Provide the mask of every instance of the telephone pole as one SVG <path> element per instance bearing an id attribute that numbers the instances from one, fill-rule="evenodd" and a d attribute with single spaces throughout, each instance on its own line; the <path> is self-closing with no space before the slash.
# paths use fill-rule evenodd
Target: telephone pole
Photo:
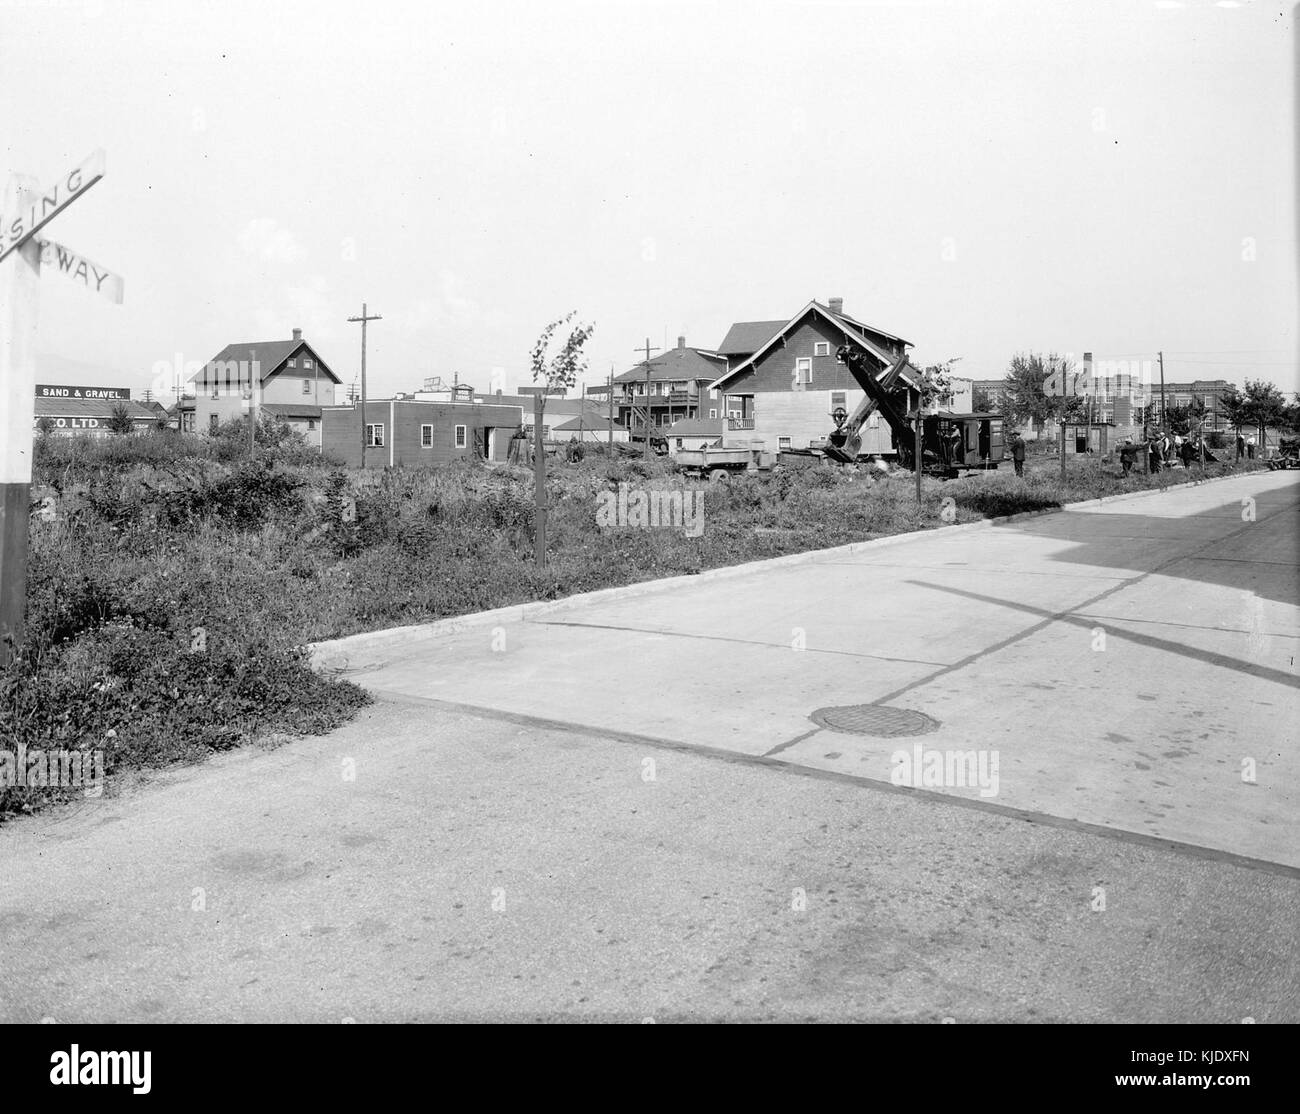
<path id="1" fill-rule="evenodd" d="M 614 364 L 611 360 L 611 370 L 609 376 L 608 411 L 608 449 L 611 460 L 613 456 L 613 424 L 614 402 L 613 394 L 614 384 Z"/>
<path id="2" fill-rule="evenodd" d="M 366 432 L 366 353 L 367 323 L 372 320 L 382 320 L 381 315 L 368 315 L 367 303 L 363 302 L 362 314 L 358 317 L 351 317 L 347 319 L 350 323 L 361 322 L 361 357 L 360 380 L 361 420 L 361 446 L 360 465 L 363 470 L 365 465 L 367 441 Z M 392 434 L 391 429 L 388 434 Z"/>
<path id="3" fill-rule="evenodd" d="M 651 456 L 650 425 L 651 410 L 650 405 L 651 377 L 650 356 L 651 352 L 662 350 L 656 346 L 653 349 L 647 336 L 644 346 L 646 377 L 645 419 L 644 428 L 645 438 L 644 455 L 648 462 Z M 639 352 L 643 350 L 639 348 L 634 350 Z"/>
<path id="4" fill-rule="evenodd" d="M 1163 353 L 1161 350 L 1158 354 L 1160 373 L 1160 417 L 1162 433 L 1167 432 L 1166 417 L 1164 372 L 1163 365 Z"/>
<path id="5" fill-rule="evenodd" d="M 257 420 L 255 404 L 255 384 L 259 374 L 256 350 L 252 349 L 250 353 L 249 370 L 250 368 L 249 401 L 248 411 L 250 432 L 249 445 L 249 458 L 251 462 L 255 457 L 255 439 Z"/>

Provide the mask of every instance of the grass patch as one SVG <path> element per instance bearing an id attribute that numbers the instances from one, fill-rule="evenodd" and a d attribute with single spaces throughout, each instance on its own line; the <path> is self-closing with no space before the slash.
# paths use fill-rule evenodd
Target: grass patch
<path id="1" fill-rule="evenodd" d="M 816 549 L 1199 479 L 1199 469 L 1125 477 L 1109 460 L 1070 460 L 1064 485 L 1055 459 L 1032 459 L 1022 480 L 1006 469 L 947 482 L 925 478 L 920 506 L 909 473 L 887 477 L 834 467 L 745 475 L 712 485 L 684 479 L 668 461 L 611 458 L 592 452 L 579 464 L 552 463 L 548 483 L 548 567 L 534 568 L 531 469 L 463 463 L 436 469 L 346 471 L 298 456 L 294 445 L 250 463 L 173 433 L 91 442 L 68 440 L 39 450 L 34 500 L 48 509 L 32 517 L 27 633 L 20 657 L 0 675 L 0 748 L 103 750 L 107 772 L 190 761 L 276 733 L 324 732 L 347 720 L 368 697 L 353 685 L 320 678 L 308 669 L 303 646 L 315 641 Z M 600 529 L 595 522 L 600 496 L 621 484 L 703 494 L 704 530 L 694 538 L 677 529 Z M 47 788 L 0 788 L 0 813 L 25 811 L 60 794 Z M 1226 474 L 1231 466 L 1211 465 L 1205 475 Z"/>

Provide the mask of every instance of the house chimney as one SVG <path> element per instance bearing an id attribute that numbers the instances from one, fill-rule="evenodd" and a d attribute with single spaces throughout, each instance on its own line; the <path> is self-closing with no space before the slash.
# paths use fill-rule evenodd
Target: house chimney
<path id="1" fill-rule="evenodd" d="M 842 297 L 833 297 L 828 300 L 829 308 L 832 313 L 838 315 L 843 314 L 843 301 Z"/>
<path id="2" fill-rule="evenodd" d="M 677 339 L 677 348 L 680 350 L 684 350 L 686 346 L 685 340 L 684 336 L 679 335 Z"/>
<path id="3" fill-rule="evenodd" d="M 302 330 L 299 328 L 294 328 L 292 331 L 294 341 L 297 342 L 302 340 Z"/>

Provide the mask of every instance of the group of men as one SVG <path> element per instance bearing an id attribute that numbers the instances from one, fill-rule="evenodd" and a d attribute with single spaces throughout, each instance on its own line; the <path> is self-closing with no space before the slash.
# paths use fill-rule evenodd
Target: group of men
<path id="1" fill-rule="evenodd" d="M 1153 473 L 1159 472 L 1162 467 L 1169 468 L 1180 462 L 1184 468 L 1190 468 L 1198 460 L 1212 461 L 1216 459 L 1201 440 L 1175 434 L 1159 433 L 1148 438 L 1143 447 L 1126 438 L 1118 453 L 1124 476 L 1128 475 L 1137 461 L 1139 452 L 1145 450 L 1148 455 L 1149 470 Z"/>

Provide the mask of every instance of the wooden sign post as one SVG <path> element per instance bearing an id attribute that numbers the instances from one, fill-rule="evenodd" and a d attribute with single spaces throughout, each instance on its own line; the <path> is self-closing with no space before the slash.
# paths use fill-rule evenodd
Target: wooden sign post
<path id="1" fill-rule="evenodd" d="M 105 173 L 105 153 L 100 149 L 43 192 L 33 177 L 13 175 L 0 214 L 0 359 L 0 667 L 9 663 L 22 640 L 25 614 L 36 377 L 36 344 L 42 257 L 75 280 L 120 303 L 124 284 L 119 277 L 63 247 L 39 240 L 35 234 L 97 182 Z"/>

